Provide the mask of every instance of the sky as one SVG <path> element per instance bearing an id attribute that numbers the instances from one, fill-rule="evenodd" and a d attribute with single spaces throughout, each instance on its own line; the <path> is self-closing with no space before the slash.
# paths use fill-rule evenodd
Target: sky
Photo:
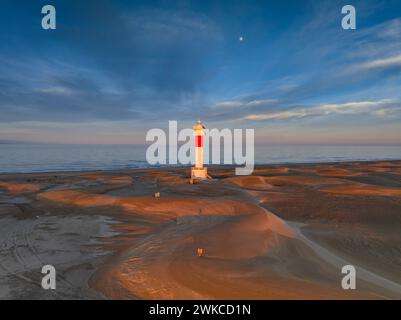
<path id="1" fill-rule="evenodd" d="M 54 143 L 90 143 L 143 144 L 149 128 L 167 128 L 169 120 L 177 120 L 180 128 L 190 127 L 198 118 L 209 128 L 254 128 L 258 144 L 346 144 L 401 145 L 401 1 L 379 1 L 295 1 L 217 1 L 110 1 L 96 0 L 42 1 L 2 0 L 0 6 L 0 141 L 20 141 Z M 42 6 L 52 4 L 56 9 L 56 30 L 45 30 L 41 28 Z M 343 30 L 341 7 L 351 3 L 356 9 L 356 30 Z"/>

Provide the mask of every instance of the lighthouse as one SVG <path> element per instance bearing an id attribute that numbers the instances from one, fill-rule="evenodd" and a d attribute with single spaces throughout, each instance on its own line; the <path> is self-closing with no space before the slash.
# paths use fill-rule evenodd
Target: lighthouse
<path id="1" fill-rule="evenodd" d="M 205 127 L 199 119 L 196 124 L 193 126 L 193 130 L 195 138 L 195 167 L 191 167 L 191 181 L 192 183 L 194 179 L 207 179 L 208 177 L 207 170 L 208 169 L 203 166 L 203 145 L 204 131 Z"/>

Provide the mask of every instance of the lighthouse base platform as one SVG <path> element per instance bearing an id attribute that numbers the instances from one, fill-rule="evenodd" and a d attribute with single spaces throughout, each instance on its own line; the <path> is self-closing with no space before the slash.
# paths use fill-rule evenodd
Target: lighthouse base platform
<path id="1" fill-rule="evenodd" d="M 200 168 L 192 167 L 191 170 L 191 178 L 206 179 L 208 178 L 207 169 L 208 168 L 204 168 L 206 167 Z"/>
<path id="2" fill-rule="evenodd" d="M 199 180 L 205 180 L 209 178 L 207 171 L 207 168 L 203 167 L 204 168 L 200 168 L 192 167 L 191 170 L 191 181 L 190 179 L 191 185 L 194 181 Z"/>

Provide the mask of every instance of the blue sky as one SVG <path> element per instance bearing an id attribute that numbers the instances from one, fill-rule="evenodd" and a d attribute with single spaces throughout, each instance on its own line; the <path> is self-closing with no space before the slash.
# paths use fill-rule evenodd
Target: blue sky
<path id="1" fill-rule="evenodd" d="M 255 128 L 257 143 L 342 144 L 401 144 L 401 1 L 396 1 L 142 1 L 5 1 L 0 4 L 0 140 L 9 140 L 68 143 L 144 143 L 146 130 L 157 127 L 166 128 L 169 120 L 178 120 L 181 127 L 187 127 L 200 117 L 210 128 Z M 57 29 L 44 31 L 41 27 L 41 7 L 52 3 L 57 9 Z M 346 4 L 354 4 L 357 14 L 357 30 L 341 29 L 341 7 Z"/>

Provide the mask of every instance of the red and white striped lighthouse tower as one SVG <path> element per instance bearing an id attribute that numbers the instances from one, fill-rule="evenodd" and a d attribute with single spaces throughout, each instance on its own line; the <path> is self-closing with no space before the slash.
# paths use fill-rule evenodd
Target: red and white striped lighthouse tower
<path id="1" fill-rule="evenodd" d="M 204 131 L 205 127 L 199 119 L 198 122 L 193 126 L 193 130 L 195 138 L 195 167 L 191 167 L 191 179 L 207 179 L 208 177 L 207 172 L 207 168 L 203 167 L 203 145 Z"/>

